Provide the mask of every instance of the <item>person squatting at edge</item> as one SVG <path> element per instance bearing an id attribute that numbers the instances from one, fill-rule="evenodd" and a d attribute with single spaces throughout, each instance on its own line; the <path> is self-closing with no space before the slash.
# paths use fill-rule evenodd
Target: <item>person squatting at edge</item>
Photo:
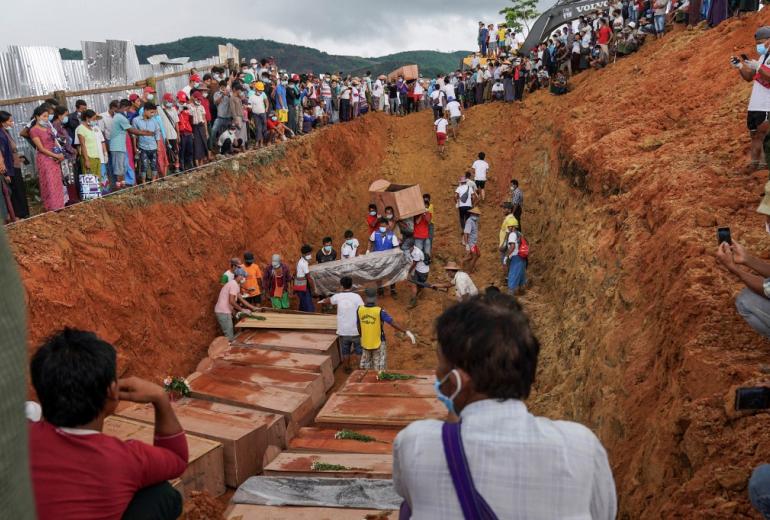
<path id="1" fill-rule="evenodd" d="M 160 386 L 135 377 L 117 379 L 116 352 L 112 345 L 98 338 L 94 333 L 65 328 L 51 337 L 35 352 L 30 364 L 31 380 L 41 405 L 43 420 L 29 423 L 30 465 L 38 518 L 64 520 L 118 519 L 129 520 L 175 520 L 182 512 L 182 497 L 167 481 L 181 476 L 188 464 L 188 447 L 185 434 L 170 404 L 168 396 Z M 121 400 L 136 403 L 151 403 L 155 411 L 154 446 L 135 440 L 124 441 L 101 433 L 105 419 L 114 413 Z"/>

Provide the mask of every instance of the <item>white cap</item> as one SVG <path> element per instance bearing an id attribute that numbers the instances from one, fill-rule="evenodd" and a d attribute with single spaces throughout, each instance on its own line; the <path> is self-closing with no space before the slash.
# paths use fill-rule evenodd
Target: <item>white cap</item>
<path id="1" fill-rule="evenodd" d="M 251 64 L 257 64 L 257 60 L 254 58 L 253 57 L 250 61 Z"/>

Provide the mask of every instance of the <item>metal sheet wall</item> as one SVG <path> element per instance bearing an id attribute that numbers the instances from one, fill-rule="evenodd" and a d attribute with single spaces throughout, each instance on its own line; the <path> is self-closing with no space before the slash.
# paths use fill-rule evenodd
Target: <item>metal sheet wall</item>
<path id="1" fill-rule="evenodd" d="M 134 45 L 131 41 L 109 40 L 105 42 L 81 42 L 84 60 L 62 60 L 58 48 L 38 46 L 9 46 L 7 52 L 0 52 L 0 99 L 9 99 L 50 94 L 57 90 L 76 91 L 130 84 L 146 78 L 167 74 L 193 67 L 204 72 L 220 62 L 218 57 L 188 63 L 183 66 L 139 64 Z M 15 137 L 20 150 L 34 163 L 34 153 L 26 141 L 18 138 L 18 132 L 31 117 L 34 110 L 41 101 L 0 106 L 0 110 L 12 113 L 15 125 L 11 132 Z M 139 88 L 100 94 L 94 94 L 67 98 L 67 105 L 73 110 L 76 99 L 84 99 L 90 108 L 98 112 L 106 111 L 111 100 L 127 98 L 132 92 L 140 92 Z M 158 98 L 167 92 L 174 94 L 189 83 L 186 75 L 157 81 Z M 25 168 L 25 174 L 31 174 L 33 168 Z"/>

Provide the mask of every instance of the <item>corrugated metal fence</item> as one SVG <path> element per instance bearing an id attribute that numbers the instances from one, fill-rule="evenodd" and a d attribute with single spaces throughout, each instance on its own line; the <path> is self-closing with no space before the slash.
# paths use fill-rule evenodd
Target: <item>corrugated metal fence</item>
<path id="1" fill-rule="evenodd" d="M 55 91 L 74 92 L 92 90 L 113 86 L 130 85 L 138 81 L 193 68 L 203 71 L 221 62 L 219 57 L 190 62 L 184 65 L 161 65 L 139 64 L 134 45 L 129 41 L 109 40 L 105 42 L 82 42 L 83 60 L 62 60 L 58 49 L 54 47 L 30 46 L 9 46 L 7 52 L 0 53 L 0 99 L 5 100 L 39 96 L 52 96 Z M 140 92 L 140 87 L 105 93 L 86 93 L 73 97 L 67 97 L 67 106 L 73 111 L 76 99 L 85 99 L 89 107 L 98 112 L 106 111 L 111 100 L 127 98 L 131 92 Z M 12 114 L 16 125 L 12 132 L 18 138 L 18 132 L 31 117 L 35 108 L 41 104 L 41 99 L 0 106 L 0 110 L 4 110 Z M 181 75 L 157 80 L 158 99 L 166 92 L 175 93 L 188 84 L 187 75 Z M 33 150 L 24 139 L 17 139 L 20 151 L 34 164 Z M 24 173 L 32 174 L 31 165 Z"/>

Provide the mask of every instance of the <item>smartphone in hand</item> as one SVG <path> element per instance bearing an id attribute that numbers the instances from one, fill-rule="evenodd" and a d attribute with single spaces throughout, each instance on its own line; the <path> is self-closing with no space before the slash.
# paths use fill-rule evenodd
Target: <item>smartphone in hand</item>
<path id="1" fill-rule="evenodd" d="M 770 408 L 770 388 L 766 387 L 745 387 L 736 389 L 735 402 L 735 411 L 748 410 L 761 410 Z"/>
<path id="2" fill-rule="evenodd" d="M 725 242 L 732 246 L 731 234 L 729 227 L 722 227 L 717 229 L 717 233 L 718 245 L 721 245 L 721 243 Z"/>

